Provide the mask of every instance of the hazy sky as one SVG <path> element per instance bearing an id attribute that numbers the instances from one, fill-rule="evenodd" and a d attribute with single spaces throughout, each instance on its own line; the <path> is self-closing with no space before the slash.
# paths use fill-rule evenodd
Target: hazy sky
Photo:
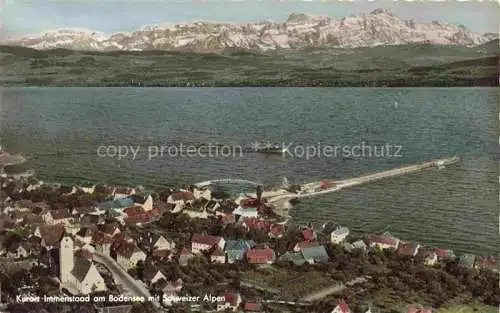
<path id="1" fill-rule="evenodd" d="M 159 0 L 153 1 L 123 0 L 0 0 L 0 20 L 3 24 L 2 35 L 36 34 L 51 29 L 67 27 L 87 28 L 108 33 L 118 31 L 127 31 L 136 29 L 144 25 L 166 22 L 186 22 L 196 20 L 203 20 L 241 22 L 271 19 L 276 20 L 283 20 L 292 12 L 320 15 L 327 15 L 333 18 L 337 18 L 356 13 L 368 13 L 377 8 L 386 8 L 402 18 L 429 21 L 437 20 L 464 25 L 474 31 L 481 32 L 498 32 L 499 16 L 500 15 L 498 3 L 491 1 L 480 2 L 476 1 L 462 2 L 449 1 L 438 2 L 366 1 L 347 2 L 312 0 L 308 1 L 296 0 L 250 0 L 238 1 L 216 0 Z"/>

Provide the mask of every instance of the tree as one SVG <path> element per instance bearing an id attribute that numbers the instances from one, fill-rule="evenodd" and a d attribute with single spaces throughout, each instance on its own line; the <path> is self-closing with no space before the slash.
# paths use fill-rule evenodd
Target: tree
<path id="1" fill-rule="evenodd" d="M 143 260 L 139 260 L 136 265 L 136 271 L 137 275 L 140 280 L 143 280 L 143 276 L 145 267 L 144 261 Z"/>
<path id="2" fill-rule="evenodd" d="M 262 195 L 263 189 L 262 191 L 262 186 L 260 185 L 259 184 L 256 188 L 256 194 L 258 202 L 259 203 L 260 203 Z"/>

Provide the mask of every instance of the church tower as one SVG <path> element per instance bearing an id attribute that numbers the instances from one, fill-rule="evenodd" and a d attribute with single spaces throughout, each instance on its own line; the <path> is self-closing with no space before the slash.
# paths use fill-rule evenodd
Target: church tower
<path id="1" fill-rule="evenodd" d="M 61 240 L 60 251 L 60 258 L 59 262 L 60 268 L 60 279 L 62 283 L 68 282 L 70 280 L 71 274 L 74 264 L 74 259 L 73 240 L 69 237 L 65 237 Z"/>

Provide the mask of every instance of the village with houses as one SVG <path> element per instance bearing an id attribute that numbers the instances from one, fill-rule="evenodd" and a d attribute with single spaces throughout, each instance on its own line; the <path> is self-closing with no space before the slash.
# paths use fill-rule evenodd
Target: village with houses
<path id="1" fill-rule="evenodd" d="M 354 234 L 340 221 L 326 221 L 321 227 L 310 225 L 293 225 L 276 213 L 257 187 L 255 194 L 223 195 L 208 187 L 189 186 L 155 192 L 147 192 L 135 188 L 88 184 L 65 186 L 46 184 L 32 176 L 13 177 L 3 172 L 0 177 L 0 312 L 223 312 L 430 313 L 452 302 L 477 302 L 495 307 L 500 300 L 498 281 L 499 259 L 494 256 L 483 256 L 466 253 L 457 254 L 449 247 L 432 247 L 387 233 L 373 234 Z M 92 295 L 90 301 L 51 303 L 40 301 L 19 301 L 42 296 L 70 297 Z"/>

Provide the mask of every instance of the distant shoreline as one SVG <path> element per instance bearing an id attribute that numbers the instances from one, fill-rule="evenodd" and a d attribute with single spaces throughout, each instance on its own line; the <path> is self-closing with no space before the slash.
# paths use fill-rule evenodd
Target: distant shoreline
<path id="1" fill-rule="evenodd" d="M 228 51 L 221 53 L 188 53 L 161 51 L 125 52 L 121 51 L 100 53 L 60 49 L 44 51 L 12 46 L 0 46 L 0 86 L 7 87 L 43 86 L 58 87 L 348 87 L 390 87 L 499 87 L 499 50 L 497 41 L 492 41 L 480 47 L 470 48 L 424 44 L 420 45 L 388 46 L 366 49 L 346 49 L 335 51 L 329 49 L 311 50 L 275 51 L 271 53 L 254 53 L 246 51 Z"/>
<path id="2" fill-rule="evenodd" d="M 117 83 L 95 84 L 29 84 L 7 83 L 0 86 L 4 88 L 13 87 L 56 87 L 60 88 L 69 87 L 100 88 L 125 88 L 130 87 L 153 88 L 164 88 L 187 87 L 205 88 L 238 87 L 286 87 L 309 88 L 329 88 L 333 87 L 340 88 L 426 88 L 436 87 L 438 88 L 471 87 L 500 87 L 500 82 L 498 77 L 487 77 L 482 79 L 463 80 L 449 84 L 443 84 L 432 82 L 426 82 L 411 84 L 403 84 L 396 81 L 392 82 L 384 83 L 348 84 L 339 81 L 335 83 L 325 83 L 321 82 L 307 83 L 275 83 L 271 82 L 267 83 L 252 83 L 244 82 L 203 84 L 198 82 L 170 83 L 162 84 L 145 84 Z"/>

